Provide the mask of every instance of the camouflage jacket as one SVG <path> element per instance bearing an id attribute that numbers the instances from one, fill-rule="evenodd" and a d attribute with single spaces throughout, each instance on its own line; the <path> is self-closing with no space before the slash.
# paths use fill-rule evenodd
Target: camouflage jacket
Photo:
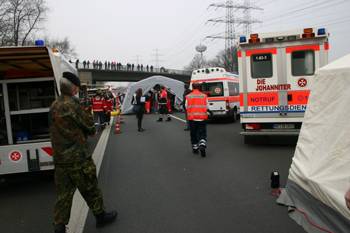
<path id="1" fill-rule="evenodd" d="M 52 103 L 48 116 L 49 118 L 49 130 L 53 153 L 53 159 L 54 163 L 70 163 L 79 161 L 92 155 L 91 153 L 87 139 L 87 135 L 94 135 L 96 131 L 94 124 L 94 119 L 86 103 L 80 100 L 71 94 L 63 93 Z"/>

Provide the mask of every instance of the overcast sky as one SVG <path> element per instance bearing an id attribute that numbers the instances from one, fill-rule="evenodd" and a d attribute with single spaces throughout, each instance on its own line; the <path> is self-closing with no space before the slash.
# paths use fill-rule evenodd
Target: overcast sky
<path id="1" fill-rule="evenodd" d="M 226 8 L 208 7 L 213 3 L 223 3 L 227 1 L 201 0 L 130 0 L 126 1 L 100 0 L 47 0 L 52 11 L 49 15 L 49 19 L 46 25 L 47 30 L 46 34 L 52 37 L 61 38 L 68 36 L 71 42 L 75 47 L 80 61 L 89 60 L 115 61 L 124 64 L 131 63 L 156 66 L 156 58 L 158 57 L 160 67 L 175 69 L 181 69 L 188 64 L 197 53 L 195 47 L 201 43 L 207 46 L 207 50 L 203 55 L 208 59 L 214 58 L 217 53 L 225 47 L 225 39 L 204 39 L 209 36 L 225 32 L 225 24 L 221 23 L 214 24 L 206 21 L 225 16 Z M 252 25 L 253 32 L 259 33 L 313 27 L 328 27 L 330 35 L 330 62 L 350 53 L 350 0 L 262 0 L 251 0 L 250 3 L 265 10 L 251 10 L 251 17 L 263 22 Z M 235 17 L 243 17 L 242 11 L 238 10 L 234 12 Z M 242 32 L 242 26 L 235 26 L 236 33 Z M 244 4 L 244 0 L 238 0 L 234 3 Z"/>

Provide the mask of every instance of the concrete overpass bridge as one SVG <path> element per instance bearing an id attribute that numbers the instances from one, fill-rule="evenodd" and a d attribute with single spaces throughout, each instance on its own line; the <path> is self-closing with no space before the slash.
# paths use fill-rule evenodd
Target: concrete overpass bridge
<path id="1" fill-rule="evenodd" d="M 128 69 L 124 67 L 104 69 L 104 65 L 101 69 L 99 68 L 92 68 L 91 63 L 89 68 L 83 66 L 83 64 L 79 63 L 77 68 L 78 68 L 79 77 L 82 82 L 92 84 L 96 84 L 96 82 L 137 82 L 144 79 L 152 76 L 159 75 L 181 81 L 185 83 L 190 83 L 191 71 L 178 70 L 159 68 L 155 68 L 151 71 L 149 68 L 148 72 L 144 66 L 142 70 L 135 67 L 134 70 Z"/>

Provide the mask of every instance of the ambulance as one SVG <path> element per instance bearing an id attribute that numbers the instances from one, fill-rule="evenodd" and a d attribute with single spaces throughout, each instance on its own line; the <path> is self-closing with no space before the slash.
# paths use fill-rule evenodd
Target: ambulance
<path id="1" fill-rule="evenodd" d="M 240 120 L 244 131 L 239 134 L 246 136 L 262 135 L 283 136 L 299 135 L 300 130 L 310 94 L 310 90 L 313 80 L 315 71 L 319 68 L 328 64 L 329 40 L 328 28 L 306 28 L 304 29 L 266 33 L 253 34 L 240 37 L 238 43 L 239 47 L 238 54 L 240 85 Z"/>
<path id="2" fill-rule="evenodd" d="M 192 88 L 192 83 L 197 82 L 201 84 L 202 90 L 208 97 L 209 108 L 213 113 L 213 115 L 209 115 L 209 118 L 228 118 L 234 123 L 238 118 L 238 114 L 240 113 L 239 102 L 239 77 L 237 74 L 229 73 L 223 68 L 217 67 L 212 68 L 204 68 L 196 70 L 192 72 L 191 81 L 191 90 Z"/>
<path id="3" fill-rule="evenodd" d="M 76 69 L 57 52 L 51 52 L 49 48 L 43 46 L 42 41 L 37 41 L 38 46 L 28 47 L 0 47 L 0 153 L 0 183 L 6 183 L 12 180 L 13 174 L 24 173 L 54 169 L 51 144 L 49 133 L 48 116 L 49 109 L 52 103 L 60 94 L 59 82 L 62 76 L 62 72 L 69 71 L 77 74 Z"/>

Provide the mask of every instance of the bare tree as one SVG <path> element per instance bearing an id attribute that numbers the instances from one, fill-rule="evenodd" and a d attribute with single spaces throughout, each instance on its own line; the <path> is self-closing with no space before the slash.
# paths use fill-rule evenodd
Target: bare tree
<path id="1" fill-rule="evenodd" d="M 226 71 L 231 72 L 235 71 L 238 72 L 238 61 L 237 50 L 237 46 L 232 46 L 232 47 L 226 50 L 222 50 L 217 54 L 215 58 L 208 61 L 207 64 L 212 67 L 220 67 L 225 68 Z"/>
<path id="2" fill-rule="evenodd" d="M 77 57 L 76 49 L 75 46 L 72 45 L 68 37 L 67 36 L 62 39 L 57 38 L 51 39 L 47 37 L 45 37 L 45 42 L 46 46 L 52 49 L 57 49 L 58 51 L 59 52 L 67 58 L 67 59 L 73 57 L 73 58 Z"/>
<path id="3" fill-rule="evenodd" d="M 185 66 L 184 69 L 185 70 L 191 71 L 206 67 L 207 63 L 207 62 L 204 57 L 203 58 L 200 54 L 196 54 L 192 60 L 189 65 Z"/>
<path id="4" fill-rule="evenodd" d="M 0 36 L 1 42 L 0 40 L 0 45 L 2 45 L 6 44 L 6 36 L 9 29 L 8 9 L 7 4 L 8 6 L 8 1 L 6 0 L 0 0 Z"/>
<path id="5" fill-rule="evenodd" d="M 198 69 L 208 67 L 220 67 L 225 68 L 226 71 L 231 72 L 235 71 L 238 72 L 238 61 L 237 50 L 237 46 L 232 46 L 232 47 L 226 50 L 221 50 L 213 59 L 207 60 L 204 57 L 202 62 L 202 60 L 201 55 L 197 54 L 195 56 L 190 63 L 190 64 L 184 67 L 184 70 L 188 70 L 192 71 Z"/>
<path id="6" fill-rule="evenodd" d="M 35 42 L 31 41 L 32 38 L 33 40 L 35 32 L 42 29 L 43 24 L 46 20 L 49 9 L 45 0 L 0 0 L 0 17 L 2 12 L 2 17 L 1 19 L 4 24 L 0 27 L 1 45 L 12 46 L 20 46 L 31 45 Z"/>

